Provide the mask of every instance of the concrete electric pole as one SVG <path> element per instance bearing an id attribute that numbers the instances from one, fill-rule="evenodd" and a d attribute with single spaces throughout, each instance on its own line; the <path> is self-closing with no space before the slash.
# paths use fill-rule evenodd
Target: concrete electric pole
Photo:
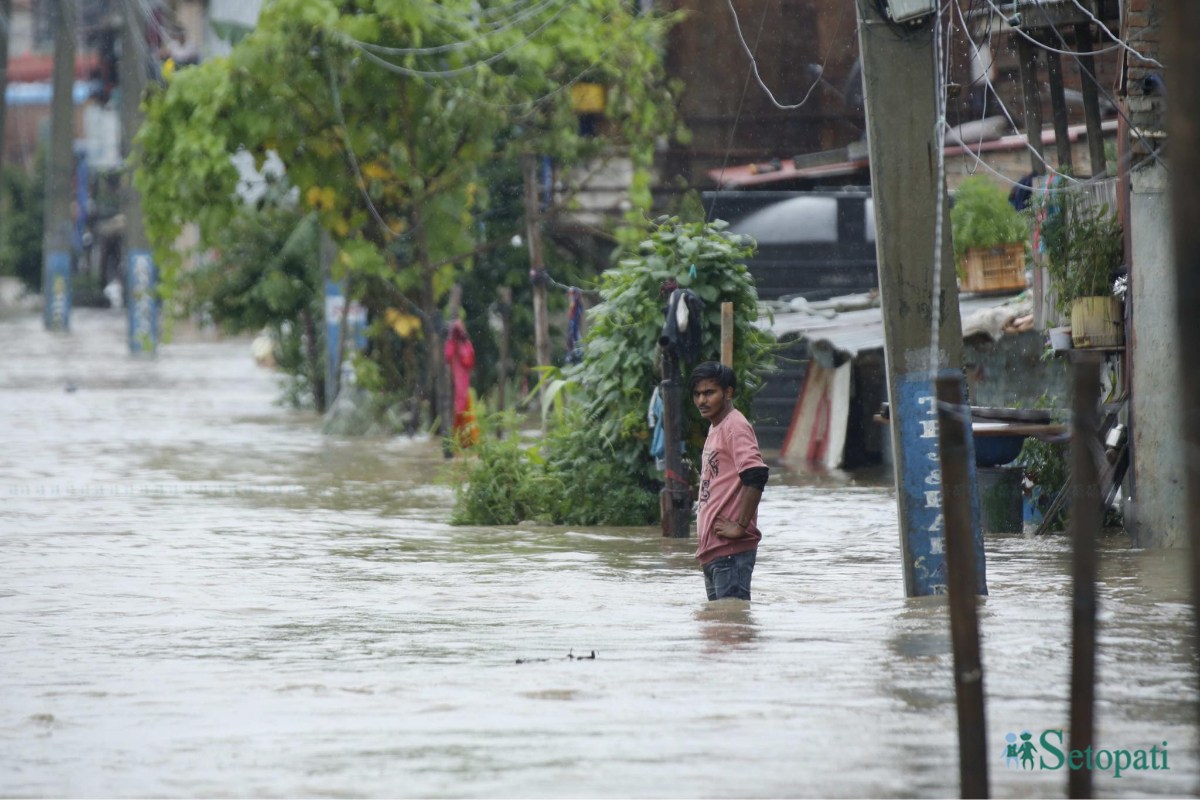
<path id="1" fill-rule="evenodd" d="M 942 475 L 939 459 L 935 378 L 947 374 L 961 381 L 962 338 L 955 270 L 950 242 L 937 124 L 942 115 L 935 54 L 936 2 L 927 0 L 927 13 L 920 15 L 921 0 L 857 0 L 879 275 L 884 327 L 893 455 L 906 595 L 915 596 L 947 593 L 943 482 L 973 494 L 973 508 L 978 509 L 973 458 L 968 460 L 966 475 Z M 978 592 L 986 593 L 982 538 L 977 511 L 974 515 Z M 935 287 L 935 261 L 940 253 L 940 280 Z"/>

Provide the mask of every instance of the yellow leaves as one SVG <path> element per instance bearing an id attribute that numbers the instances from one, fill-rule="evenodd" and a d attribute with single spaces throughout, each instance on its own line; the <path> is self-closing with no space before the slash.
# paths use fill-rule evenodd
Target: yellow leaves
<path id="1" fill-rule="evenodd" d="M 176 70 L 176 64 L 173 58 L 168 58 L 162 63 L 161 73 L 164 80 L 169 83 L 172 79 Z"/>
<path id="2" fill-rule="evenodd" d="M 367 180 L 383 180 L 387 178 L 393 177 L 393 174 L 386 164 L 380 160 L 376 160 L 365 164 L 362 168 L 362 173 Z"/>
<path id="3" fill-rule="evenodd" d="M 314 185 L 309 187 L 305 194 L 305 199 L 309 206 L 317 211 L 330 210 L 334 208 L 337 198 L 335 190 L 329 186 L 322 187 Z"/>
<path id="4" fill-rule="evenodd" d="M 416 316 L 404 313 L 392 308 L 387 308 L 384 315 L 386 323 L 397 335 L 404 339 L 408 339 L 421 330 L 421 320 Z"/>

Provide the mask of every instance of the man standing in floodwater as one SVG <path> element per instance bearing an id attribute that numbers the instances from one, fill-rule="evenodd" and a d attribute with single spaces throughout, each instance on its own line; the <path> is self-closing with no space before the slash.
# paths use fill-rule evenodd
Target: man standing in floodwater
<path id="1" fill-rule="evenodd" d="M 699 364 L 692 371 L 689 382 L 692 398 L 699 412 L 710 424 L 702 455 L 698 519 L 698 547 L 696 555 L 703 569 L 707 594 L 709 601 L 729 597 L 751 600 L 751 579 L 762 534 L 757 525 L 757 511 L 769 472 L 762 458 L 754 430 L 741 412 L 732 405 L 737 379 L 732 368 L 712 361 Z"/>

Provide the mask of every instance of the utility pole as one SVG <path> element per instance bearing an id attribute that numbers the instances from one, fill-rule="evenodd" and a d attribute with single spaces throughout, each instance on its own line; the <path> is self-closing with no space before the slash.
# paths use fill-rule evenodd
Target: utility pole
<path id="1" fill-rule="evenodd" d="M 1187 512 L 1184 517 L 1191 543 L 1193 604 L 1200 609 L 1200 350 L 1190 344 L 1200 340 L 1200 316 L 1194 312 L 1200 300 L 1200 206 L 1200 82 L 1186 77 L 1200 74 L 1200 51 L 1195 47 L 1200 38 L 1200 6 L 1192 0 L 1162 0 L 1165 12 L 1162 28 L 1167 62 L 1176 78 L 1172 83 L 1167 125 L 1171 151 L 1171 203 L 1173 219 L 1178 342 L 1185 345 L 1176 349 L 1181 392 L 1177 399 L 1181 414 L 1180 422 L 1183 436 L 1183 476 Z"/>
<path id="2" fill-rule="evenodd" d="M 46 180 L 43 245 L 44 253 L 42 291 L 44 302 L 44 323 L 47 330 L 68 331 L 70 326 L 72 255 L 72 178 L 74 171 L 74 101 L 73 96 L 75 64 L 75 4 L 70 2 L 54 3 L 55 39 L 50 135 Z"/>
<path id="3" fill-rule="evenodd" d="M 146 87 L 148 54 L 140 10 L 135 0 L 123 0 L 122 50 L 119 63 L 121 95 L 122 156 L 125 163 L 121 197 L 124 221 L 125 271 L 126 282 L 125 300 L 128 316 L 128 340 L 131 354 L 152 353 L 156 351 L 160 330 L 160 302 L 158 296 L 158 273 L 145 233 L 140 194 L 134 185 L 132 160 L 133 140 L 142 120 L 140 103 Z"/>
<path id="4" fill-rule="evenodd" d="M 939 113 L 934 37 L 936 27 L 930 16 L 901 27 L 881 14 L 874 0 L 857 0 L 862 61 L 888 383 L 893 459 L 906 596 L 946 594 L 948 585 L 945 558 L 945 521 L 942 509 L 942 479 L 968 482 L 967 491 L 978 492 L 968 475 L 944 475 L 939 465 L 937 407 L 933 380 L 941 373 L 960 376 L 962 340 L 956 281 L 935 126 Z M 978 554 L 984 551 L 978 518 L 972 524 Z M 940 285 L 934 286 L 935 254 L 941 253 Z M 982 560 L 978 572 L 979 593 L 987 593 Z M 936 221 L 940 211 L 943 222 L 939 241 Z M 973 463 L 973 442 L 966 443 Z M 937 341 L 932 340 L 936 312 Z"/>
<path id="5" fill-rule="evenodd" d="M 11 0 L 0 0 L 0 167 L 3 162 L 3 146 L 6 139 L 6 104 L 4 100 L 7 84 L 8 43 L 10 34 L 11 6 Z"/>
<path id="6" fill-rule="evenodd" d="M 6 134 L 6 115 L 7 105 L 5 101 L 7 81 L 8 44 L 10 33 L 11 7 L 11 0 L 0 0 L 0 180 L 2 180 Z M 0 246 L 7 240 L 7 200 L 0 181 Z"/>
<path id="7" fill-rule="evenodd" d="M 537 155 L 526 153 L 523 157 L 524 201 L 534 309 L 535 349 L 538 367 L 544 367 L 550 365 L 549 325 L 548 320 L 547 283 L 544 267 L 537 175 Z M 543 382 L 539 381 L 543 385 L 542 396 L 546 395 Z"/>

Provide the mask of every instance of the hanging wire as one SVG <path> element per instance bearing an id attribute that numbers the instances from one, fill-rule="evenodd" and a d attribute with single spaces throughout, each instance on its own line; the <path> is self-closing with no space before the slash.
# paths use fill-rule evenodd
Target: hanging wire
<path id="1" fill-rule="evenodd" d="M 819 76 L 814 80 L 800 101 L 794 104 L 781 104 L 763 80 L 760 73 L 756 56 L 758 39 L 754 49 L 750 48 L 743 34 L 737 12 L 732 0 L 727 0 L 727 4 L 733 18 L 739 41 L 751 64 L 751 72 L 756 81 L 776 108 L 786 111 L 798 109 L 805 105 L 816 88 L 823 79 Z M 766 8 L 764 4 L 763 20 L 765 22 Z M 843 15 L 847 4 L 843 4 Z M 759 36 L 761 36 L 762 22 L 760 28 Z"/>
<path id="2" fill-rule="evenodd" d="M 441 7 L 437 4 L 433 4 L 425 11 L 436 20 L 453 24 L 472 23 L 478 24 L 480 20 L 484 20 L 496 17 L 502 17 L 510 13 L 515 14 L 520 13 L 520 9 L 542 1 L 540 0 L 514 0 L 514 2 L 476 9 L 458 14 L 442 12 Z M 492 26 L 504 24 L 504 19 L 494 22 L 483 22 L 483 26 Z"/>
<path id="3" fill-rule="evenodd" d="M 750 61 L 752 66 L 748 68 L 730 132 L 721 168 L 717 182 L 718 190 L 723 184 L 725 171 L 728 164 L 736 132 L 740 119 L 751 78 L 755 71 L 753 53 Z M 764 27 L 767 7 L 764 3 L 763 12 L 758 31 L 756 35 L 754 51 L 756 52 L 761 40 L 761 35 Z M 711 217 L 716 205 L 715 201 L 710 206 L 705 219 L 706 223 L 711 221 Z M 742 34 L 739 27 L 739 36 Z"/>
<path id="4" fill-rule="evenodd" d="M 430 55 L 456 51 L 466 49 L 485 41 L 490 37 L 510 29 L 549 8 L 565 1 L 563 0 L 543 0 L 540 4 L 514 16 L 499 27 L 488 30 L 473 38 L 430 47 L 408 48 L 387 46 L 354 40 L 357 45 L 382 55 Z"/>
<path id="5" fill-rule="evenodd" d="M 349 131 L 344 115 L 338 83 L 333 62 L 329 61 L 329 76 L 331 95 L 333 101 L 336 118 L 340 128 L 347 157 L 355 177 L 355 183 L 363 197 L 370 212 L 376 223 L 394 238 L 400 238 L 404 232 L 392 229 L 386 222 L 378 211 L 369 193 L 350 139 Z"/>
<path id="6" fill-rule="evenodd" d="M 947 129 L 946 114 L 948 85 L 947 72 L 947 58 L 949 50 L 945 43 L 946 37 L 944 18 L 946 8 L 939 2 L 934 25 L 934 55 L 936 75 L 935 114 L 934 134 L 936 153 L 936 199 L 934 233 L 933 274 L 931 293 L 931 325 L 929 359 L 929 370 L 932 377 L 937 377 L 939 362 L 941 312 L 941 277 L 942 273 L 945 193 L 945 134 Z"/>
<path id="7" fill-rule="evenodd" d="M 753 51 L 747 50 L 750 60 L 750 64 L 739 101 L 738 107 L 728 141 L 717 183 L 719 188 L 723 183 L 725 172 L 727 168 L 734 138 L 751 78 L 758 77 L 756 56 L 765 24 L 767 7 L 765 4 L 756 37 Z M 851 5 L 847 3 L 843 5 L 835 34 L 828 45 L 820 66 L 820 71 L 800 103 L 787 108 L 797 108 L 804 104 L 814 89 L 824 78 L 824 72 L 835 45 L 841 42 L 847 10 Z M 738 33 L 744 49 L 746 45 L 736 13 L 731 1 L 729 6 L 733 14 Z M 758 82 L 774 103 L 775 99 L 759 77 Z M 706 222 L 711 218 L 711 207 Z M 776 107 L 784 108 L 775 102 Z"/>
<path id="8" fill-rule="evenodd" d="M 460 67 L 443 70 L 421 70 L 395 64 L 379 56 L 367 49 L 366 44 L 340 31 L 334 32 L 336 36 L 371 60 L 389 71 L 412 77 L 431 78 L 448 78 L 460 76 L 497 62 L 531 41 L 580 0 L 565 0 L 565 4 L 534 30 L 519 41 L 479 61 Z"/>
<path id="9" fill-rule="evenodd" d="M 1120 47 L 1141 60 L 1157 67 L 1161 69 L 1165 69 L 1164 65 L 1156 59 L 1144 55 L 1132 47 L 1124 40 L 1119 37 L 1110 30 L 1104 22 L 1097 17 L 1088 9 L 1077 0 L 1072 0 L 1075 6 L 1091 20 L 1097 24 L 1100 29 Z"/>
<path id="10" fill-rule="evenodd" d="M 1154 147 L 1141 133 L 1111 94 L 1103 88 L 1094 73 L 1083 65 L 1077 53 L 1069 50 L 1063 50 L 1073 58 L 1081 74 L 1091 80 L 1097 91 L 1109 101 L 1129 127 L 1130 131 L 1146 149 L 1155 162 L 1156 162 L 1166 170 L 1167 166 L 1158 155 L 1158 148 Z M 1039 4 L 1038 8 L 1047 21 L 1048 25 L 1063 46 L 1066 47 L 1066 40 L 1046 11 Z M 993 5 L 992 0 L 985 0 L 989 5 Z"/>

